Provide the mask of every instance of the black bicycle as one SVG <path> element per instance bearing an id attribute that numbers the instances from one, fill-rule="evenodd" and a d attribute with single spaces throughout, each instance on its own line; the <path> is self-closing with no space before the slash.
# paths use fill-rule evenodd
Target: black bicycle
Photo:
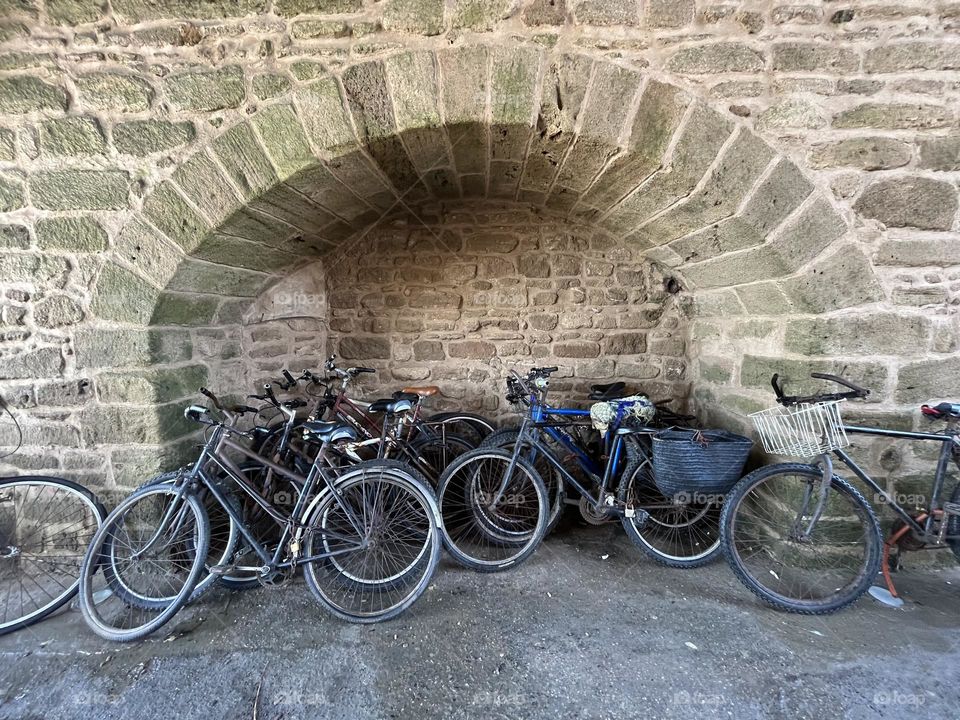
<path id="1" fill-rule="evenodd" d="M 185 410 L 186 417 L 210 427 L 209 437 L 196 463 L 173 482 L 146 486 L 119 504 L 93 538 L 81 568 L 80 605 L 86 623 L 100 636 L 114 641 L 137 640 L 161 627 L 189 600 L 196 585 L 205 574 L 221 575 L 239 571 L 256 573 L 263 585 L 276 585 L 292 577 L 298 567 L 304 568 L 308 588 L 322 606 L 339 618 L 364 624 L 393 618 L 412 605 L 428 586 L 440 557 L 439 514 L 430 488 L 407 467 L 390 461 L 374 461 L 343 469 L 327 465 L 327 447 L 356 438 L 352 429 L 341 424 L 318 422 L 303 425 L 322 447 L 306 477 L 258 455 L 238 441 L 249 434 L 235 427 L 238 416 L 253 409 L 242 405 L 225 408 L 211 392 L 201 389 L 221 415 L 218 419 L 205 407 L 194 405 Z M 255 556 L 256 564 L 242 568 L 232 563 L 209 568 L 210 524 L 202 493 L 211 495 L 236 527 Z M 263 464 L 301 488 L 290 512 L 263 497 L 232 458 L 238 456 Z M 236 501 L 236 492 L 250 498 L 281 528 L 278 543 L 270 549 L 259 542 Z"/>
<path id="2" fill-rule="evenodd" d="M 750 415 L 768 453 L 816 459 L 806 463 L 784 463 L 765 466 L 744 477 L 727 496 L 721 520 L 725 556 L 737 577 L 756 595 L 777 609 L 806 614 L 831 613 L 852 604 L 869 589 L 882 568 L 891 598 L 897 598 L 885 561 L 890 546 L 899 544 L 901 549 L 950 548 L 960 560 L 960 482 L 946 500 L 946 478 L 951 462 L 960 469 L 960 404 L 948 403 L 920 408 L 925 418 L 947 422 L 942 433 L 902 431 L 844 424 L 840 411 L 845 400 L 866 398 L 869 391 L 841 377 L 813 372 L 812 377 L 841 385 L 845 391 L 804 396 L 786 396 L 776 374 L 771 380 L 779 406 Z M 851 458 L 844 448 L 850 445 L 849 433 L 939 443 L 941 447 L 925 510 L 912 514 Z M 878 520 L 872 506 L 848 481 L 836 475 L 831 455 L 837 458 L 900 518 L 890 540 L 884 545 Z"/>

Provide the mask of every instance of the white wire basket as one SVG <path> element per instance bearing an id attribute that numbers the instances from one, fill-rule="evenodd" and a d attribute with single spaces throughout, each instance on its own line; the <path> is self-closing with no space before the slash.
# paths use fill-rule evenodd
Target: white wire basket
<path id="1" fill-rule="evenodd" d="M 778 406 L 750 414 L 752 420 L 767 453 L 807 458 L 845 447 L 850 444 L 841 419 L 840 406 L 843 400 L 834 400 L 819 403 L 790 406 Z"/>

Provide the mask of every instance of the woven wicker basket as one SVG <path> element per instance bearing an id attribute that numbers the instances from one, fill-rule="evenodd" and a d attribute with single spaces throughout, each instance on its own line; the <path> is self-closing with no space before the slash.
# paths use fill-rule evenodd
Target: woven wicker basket
<path id="1" fill-rule="evenodd" d="M 695 430 L 673 429 L 658 433 L 653 439 L 653 465 L 655 482 L 659 490 L 668 497 L 698 493 L 711 494 L 721 494 L 726 492 L 739 480 L 753 444 L 749 438 L 720 430 Z"/>

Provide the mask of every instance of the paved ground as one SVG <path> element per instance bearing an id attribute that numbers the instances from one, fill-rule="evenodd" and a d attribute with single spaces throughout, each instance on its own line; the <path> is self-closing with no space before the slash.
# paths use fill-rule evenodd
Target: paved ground
<path id="1" fill-rule="evenodd" d="M 350 625 L 325 617 L 299 581 L 285 588 L 234 594 L 220 592 L 182 614 L 151 641 L 125 646 L 102 643 L 85 629 L 76 611 L 67 612 L 32 629 L 0 639 L 0 718 L 179 718 L 275 720 L 279 718 L 576 718 L 954 718 L 960 694 L 960 571 L 908 570 L 897 577 L 910 602 L 899 611 L 882 607 L 868 597 L 838 616 L 811 618 L 782 614 L 760 607 L 722 563 L 686 572 L 661 568 L 639 556 L 617 527 L 575 528 L 551 538 L 530 562 L 511 572 L 492 576 L 475 575 L 444 562 L 432 586 L 411 612 L 391 623 L 370 627 Z"/>

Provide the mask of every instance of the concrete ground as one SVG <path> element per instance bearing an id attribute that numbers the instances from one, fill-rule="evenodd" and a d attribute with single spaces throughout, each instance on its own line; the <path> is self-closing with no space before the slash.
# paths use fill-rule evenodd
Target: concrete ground
<path id="1" fill-rule="evenodd" d="M 282 718 L 581 718 L 954 718 L 960 696 L 960 571 L 924 569 L 902 572 L 896 577 L 908 603 L 901 609 L 886 608 L 867 597 L 839 615 L 817 618 L 783 614 L 762 607 L 721 562 L 691 572 L 661 568 L 637 553 L 617 526 L 572 528 L 549 539 L 533 558 L 518 569 L 498 575 L 476 575 L 444 560 L 432 586 L 412 610 L 394 622 L 373 626 L 350 625 L 328 617 L 314 604 L 300 579 L 281 589 L 231 593 L 216 591 L 200 604 L 185 610 L 151 640 L 131 645 L 108 644 L 87 631 L 76 611 L 68 611 L 33 628 L 0 639 L 0 718 L 179 718 L 275 720 Z"/>

